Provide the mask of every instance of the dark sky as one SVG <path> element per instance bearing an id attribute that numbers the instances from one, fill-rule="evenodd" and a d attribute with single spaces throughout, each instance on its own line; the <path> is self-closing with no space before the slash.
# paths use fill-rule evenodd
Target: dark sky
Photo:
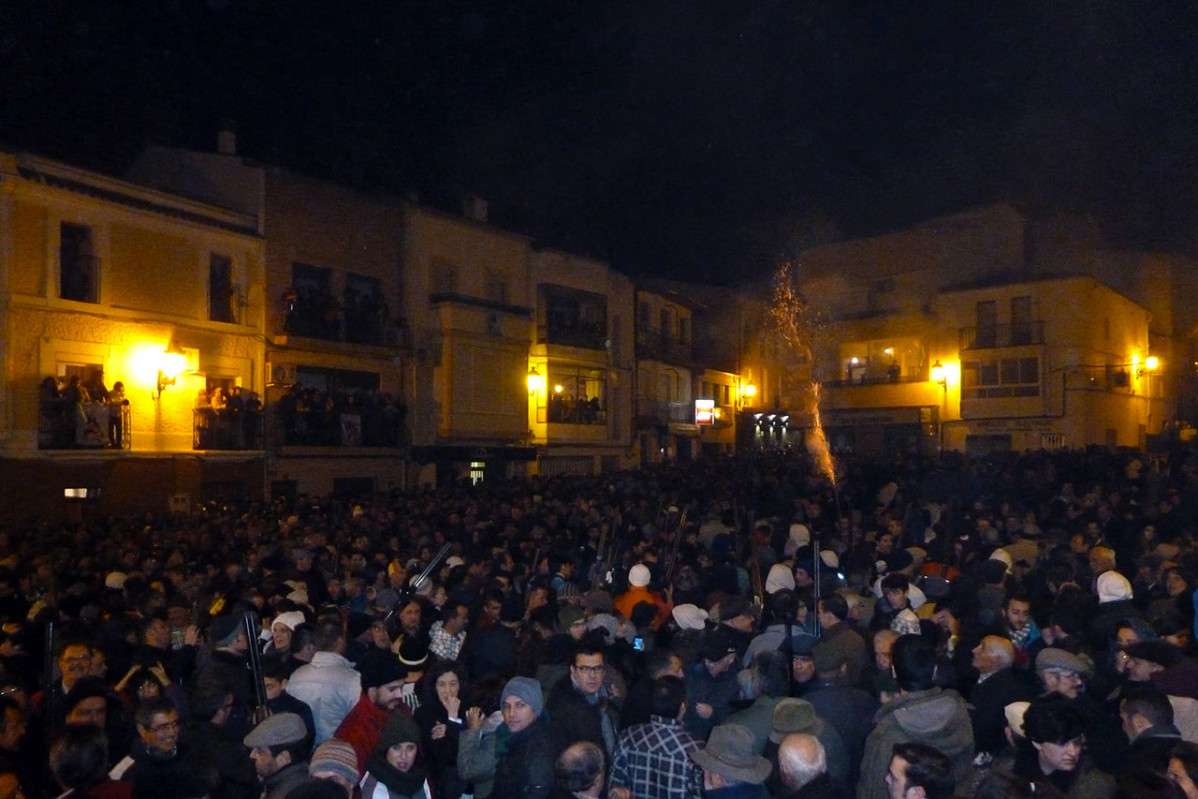
<path id="1" fill-rule="evenodd" d="M 725 282 L 765 272 L 786 255 L 838 237 L 866 235 L 992 201 L 1007 200 L 1031 215 L 1078 210 L 1098 214 L 1113 245 L 1193 251 L 1198 220 L 1198 5 L 1190 0 L 1028 0 L 923 2 L 904 0 L 772 0 L 640 2 L 617 0 L 320 0 L 140 0 L 126 3 L 1 0 L 0 5 L 0 143 L 118 173 L 147 141 L 211 149 L 220 118 L 236 119 L 241 153 L 357 185 L 397 193 L 413 190 L 427 202 L 454 208 L 466 191 L 488 198 L 493 221 L 569 249 L 608 258 L 622 271 Z"/>

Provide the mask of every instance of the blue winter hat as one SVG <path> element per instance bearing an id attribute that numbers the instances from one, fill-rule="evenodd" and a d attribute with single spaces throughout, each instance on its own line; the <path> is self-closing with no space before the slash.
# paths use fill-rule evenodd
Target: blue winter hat
<path id="1" fill-rule="evenodd" d="M 541 716 L 544 706 L 544 699 L 541 685 L 537 680 L 527 677 L 514 677 L 507 682 L 502 691 L 501 699 L 510 696 L 518 697 L 532 708 L 537 717 Z"/>

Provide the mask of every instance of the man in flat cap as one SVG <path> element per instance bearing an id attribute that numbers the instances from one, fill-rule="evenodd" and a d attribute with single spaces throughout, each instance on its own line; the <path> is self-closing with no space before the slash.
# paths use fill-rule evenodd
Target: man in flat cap
<path id="1" fill-rule="evenodd" d="M 307 739 L 307 730 L 301 717 L 292 713 L 282 713 L 269 717 L 253 728 L 243 741 L 248 748 L 260 781 L 263 785 L 263 799 L 285 799 L 290 790 L 308 779 L 308 760 L 310 749 Z"/>
<path id="2" fill-rule="evenodd" d="M 1084 688 L 1084 680 L 1092 671 L 1092 664 L 1087 663 L 1082 657 L 1060 648 L 1048 647 L 1038 653 L 1035 662 L 1035 669 L 1045 693 L 1057 692 L 1071 699 L 1077 699 Z"/>

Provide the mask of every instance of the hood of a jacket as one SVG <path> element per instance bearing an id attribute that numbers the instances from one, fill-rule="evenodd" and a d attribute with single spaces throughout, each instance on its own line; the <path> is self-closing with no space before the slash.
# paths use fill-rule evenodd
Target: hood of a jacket
<path id="1" fill-rule="evenodd" d="M 965 714 L 962 701 L 956 693 L 935 688 L 909 693 L 894 701 L 890 707 L 892 713 L 898 725 L 914 739 L 931 743 L 936 740 L 950 741 L 963 736 L 966 730 L 956 729 L 961 726 L 968 728 L 968 716 L 964 715 L 966 723 L 962 725 L 953 723 L 955 716 L 958 721 L 961 714 Z"/>

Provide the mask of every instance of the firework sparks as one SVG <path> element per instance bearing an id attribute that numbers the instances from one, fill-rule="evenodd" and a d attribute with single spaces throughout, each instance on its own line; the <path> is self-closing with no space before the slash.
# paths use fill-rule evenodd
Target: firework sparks
<path id="1" fill-rule="evenodd" d="M 796 392 L 811 420 L 811 432 L 806 438 L 806 445 L 821 473 L 825 475 L 833 487 L 836 483 L 835 467 L 820 416 L 821 386 L 817 378 L 815 347 L 821 328 L 808 303 L 795 291 L 791 264 L 784 264 L 779 269 L 774 278 L 774 300 L 770 313 L 772 320 L 783 343 L 795 357 L 795 370 L 793 376 L 798 384 Z"/>

